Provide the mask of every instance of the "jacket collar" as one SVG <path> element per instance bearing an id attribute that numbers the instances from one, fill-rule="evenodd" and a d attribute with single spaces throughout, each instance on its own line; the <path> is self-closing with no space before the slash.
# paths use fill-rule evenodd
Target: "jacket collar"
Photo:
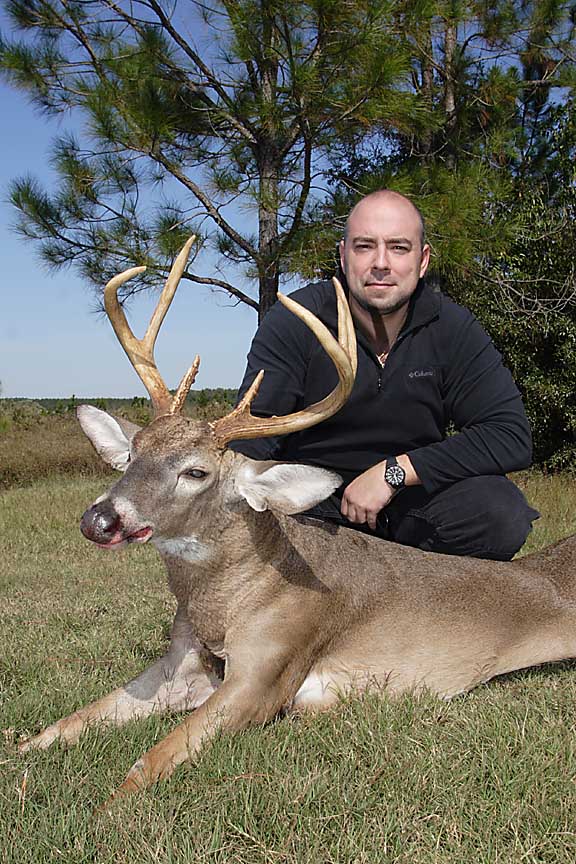
<path id="1" fill-rule="evenodd" d="M 409 302 L 409 308 L 407 318 L 401 331 L 402 335 L 410 332 L 428 323 L 439 315 L 441 304 L 441 295 L 439 291 L 435 290 L 428 285 L 424 279 L 420 279 L 416 289 Z"/>

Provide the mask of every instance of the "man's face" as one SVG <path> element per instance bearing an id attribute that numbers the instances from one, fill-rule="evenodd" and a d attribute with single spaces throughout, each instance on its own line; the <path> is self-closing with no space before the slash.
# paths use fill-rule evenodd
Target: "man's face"
<path id="1" fill-rule="evenodd" d="M 399 196 L 366 198 L 354 209 L 349 219 L 347 237 L 340 243 L 340 255 L 342 268 L 346 276 L 353 306 L 355 301 L 363 309 L 383 315 L 392 314 L 407 304 L 428 266 L 430 251 L 428 244 L 421 248 L 421 225 L 417 212 L 407 200 Z"/>

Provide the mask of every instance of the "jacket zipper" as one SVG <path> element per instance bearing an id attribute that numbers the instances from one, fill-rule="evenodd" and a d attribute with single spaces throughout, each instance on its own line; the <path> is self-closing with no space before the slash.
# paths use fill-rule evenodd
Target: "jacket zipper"
<path id="1" fill-rule="evenodd" d="M 378 368 L 377 392 L 379 395 L 382 390 L 383 378 L 383 374 L 385 370 L 385 366 L 382 365 L 378 357 L 374 355 L 376 363 Z M 391 354 L 396 348 L 399 343 L 403 340 L 406 334 L 402 334 L 398 336 L 398 337 L 392 347 L 386 359 L 387 364 Z"/>

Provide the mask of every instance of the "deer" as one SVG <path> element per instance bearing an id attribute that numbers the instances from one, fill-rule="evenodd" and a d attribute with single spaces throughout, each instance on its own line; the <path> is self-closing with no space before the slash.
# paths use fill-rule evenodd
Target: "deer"
<path id="1" fill-rule="evenodd" d="M 193 241 L 191 237 L 176 258 L 143 339 L 134 337 L 117 296 L 119 286 L 146 268 L 133 267 L 112 278 L 105 288 L 104 305 L 115 333 L 150 395 L 155 417 L 144 429 L 86 404 L 77 409 L 80 425 L 102 458 L 123 474 L 83 515 L 80 529 L 87 539 L 103 549 L 118 550 L 130 544 L 152 542 L 163 559 L 176 608 L 168 651 L 132 680 L 23 741 L 19 750 L 45 749 L 57 741 L 71 746 L 92 724 L 118 725 L 159 712 L 185 712 L 185 719 L 137 761 L 108 801 L 143 789 L 171 775 L 180 763 L 199 758 L 202 749 L 219 730 L 234 732 L 270 720 L 280 713 L 327 710 L 343 698 L 376 685 L 385 696 L 429 691 L 449 699 L 503 673 L 576 656 L 576 588 L 574 570 L 575 537 L 511 562 L 453 557 L 403 546 L 348 528 L 299 515 L 330 495 L 342 482 L 336 473 L 314 466 L 251 459 L 226 447 L 232 441 L 261 436 L 289 434 L 320 422 L 338 411 L 350 394 L 356 370 L 355 329 L 341 284 L 333 280 L 338 302 L 338 337 L 310 312 L 282 294 L 279 300 L 310 327 L 336 366 L 339 384 L 322 401 L 285 417 L 256 417 L 249 410 L 265 371 L 260 374 L 236 408 L 215 422 L 192 419 L 181 412 L 200 365 L 197 356 L 173 396 L 160 376 L 154 358 L 154 343 L 185 267 Z"/>

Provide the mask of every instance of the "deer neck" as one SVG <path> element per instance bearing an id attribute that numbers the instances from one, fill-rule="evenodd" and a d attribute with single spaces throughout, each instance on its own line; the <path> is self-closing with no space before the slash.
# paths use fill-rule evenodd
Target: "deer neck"
<path id="1" fill-rule="evenodd" d="M 245 505 L 236 509 L 223 507 L 212 513 L 209 523 L 195 533 L 191 531 L 184 536 L 171 539 L 157 538 L 154 542 L 166 565 L 169 585 L 178 602 L 188 609 L 188 615 L 201 641 L 212 644 L 222 640 L 230 623 L 246 605 L 262 602 L 263 597 L 254 597 L 256 589 L 260 596 L 274 589 L 274 567 L 270 566 L 267 580 L 261 578 L 270 563 L 281 553 L 282 533 L 276 517 L 270 512 L 256 513 Z M 254 573 L 260 574 L 255 584 Z"/>

